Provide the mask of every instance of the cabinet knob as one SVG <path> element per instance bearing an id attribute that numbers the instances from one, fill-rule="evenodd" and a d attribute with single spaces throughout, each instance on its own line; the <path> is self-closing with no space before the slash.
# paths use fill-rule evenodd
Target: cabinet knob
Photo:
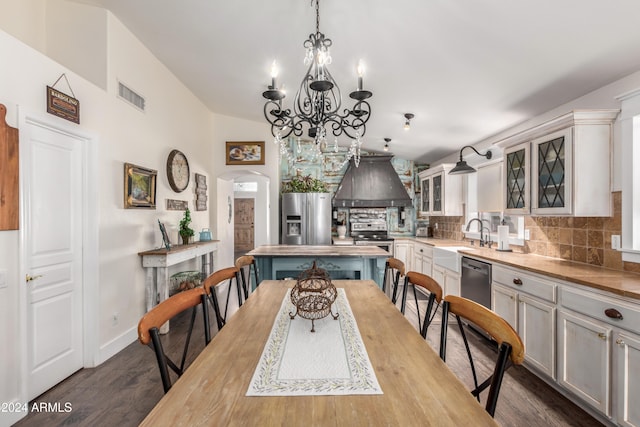
<path id="1" fill-rule="evenodd" d="M 603 340 L 606 340 L 607 338 L 606 334 L 604 333 L 598 333 L 598 337 Z"/>
<path id="2" fill-rule="evenodd" d="M 523 283 L 521 279 L 519 278 L 514 278 L 513 281 L 514 284 L 517 285 L 521 286 Z"/>
<path id="3" fill-rule="evenodd" d="M 623 320 L 623 315 L 617 310 L 613 308 L 609 308 L 604 310 L 604 312 L 606 316 L 610 318 L 619 320 Z"/>
<path id="4" fill-rule="evenodd" d="M 620 339 L 622 338 L 617 338 L 616 340 L 616 344 L 621 345 L 621 346 L 625 344 L 624 340 Z"/>

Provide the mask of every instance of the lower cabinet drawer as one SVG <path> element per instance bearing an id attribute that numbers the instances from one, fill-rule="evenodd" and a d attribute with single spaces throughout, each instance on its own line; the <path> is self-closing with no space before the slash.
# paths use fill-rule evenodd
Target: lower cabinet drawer
<path id="1" fill-rule="evenodd" d="M 561 305 L 574 311 L 591 317 L 632 332 L 640 333 L 640 304 L 636 305 L 630 303 L 622 300 L 618 300 L 605 296 L 563 286 L 559 290 Z"/>
<path id="2" fill-rule="evenodd" d="M 494 265 L 492 275 L 493 281 L 529 294 L 550 302 L 556 303 L 556 284 L 532 275 L 524 274 L 520 271 L 513 270 Z"/>

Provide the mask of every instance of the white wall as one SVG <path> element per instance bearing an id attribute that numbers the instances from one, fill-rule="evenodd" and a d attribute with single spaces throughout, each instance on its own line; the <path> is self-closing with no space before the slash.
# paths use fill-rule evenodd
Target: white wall
<path id="1" fill-rule="evenodd" d="M 157 223 L 158 218 L 166 224 L 173 239 L 177 240 L 177 225 L 183 212 L 165 210 L 167 198 L 188 200 L 191 207 L 195 197 L 193 180 L 185 192 L 178 194 L 170 189 L 165 172 L 166 158 L 173 148 L 181 149 L 189 159 L 192 175 L 197 172 L 205 175 L 210 189 L 214 187 L 215 177 L 225 170 L 223 155 L 225 140 L 265 140 L 266 125 L 212 115 L 112 14 L 106 13 L 104 29 L 108 59 L 107 90 L 97 87 L 79 75 L 5 32 L 0 30 L 0 55 L 3 59 L 0 69 L 0 102 L 8 107 L 8 124 L 17 127 L 18 105 L 46 115 L 45 88 L 65 72 L 80 103 L 80 129 L 99 138 L 97 175 L 99 204 L 99 282 L 84 285 L 98 288 L 99 304 L 94 311 L 99 327 L 98 348 L 93 350 L 98 364 L 136 339 L 136 324 L 145 310 L 144 274 L 138 253 L 162 245 Z M 18 288 L 25 284 L 19 279 L 20 248 L 19 231 L 0 231 L 0 268 L 7 271 L 8 287 L 0 289 L 0 342 L 5 343 L 0 350 L 0 402 L 9 402 L 19 400 L 23 394 L 20 375 L 21 363 L 27 358 L 19 352 L 18 320 L 19 310 Z M 125 161 L 158 170 L 156 210 L 136 210 L 123 208 L 124 168 Z M 0 27 L 11 24 L 13 33 L 27 37 L 32 42 L 40 38 L 44 2 L 26 0 L 23 8 L 3 6 L 18 2 L 1 1 Z M 142 113 L 116 97 L 118 78 L 147 98 L 147 111 Z M 197 230 L 210 226 L 216 207 L 215 195 L 213 190 L 209 196 L 208 211 L 193 212 L 193 228 Z M 71 20 L 83 20 L 83 11 L 95 12 L 88 5 L 67 10 Z M 272 182 L 277 182 L 277 166 L 264 166 L 262 171 L 276 174 Z M 0 413 L 0 426 L 16 421 Z M 267 162 L 272 165 L 276 149 L 267 151 Z M 115 311 L 119 313 L 118 325 L 113 325 L 112 316 Z M 63 119 L 50 116 L 53 121 Z"/>
<path id="2" fill-rule="evenodd" d="M 269 213 L 271 219 L 270 232 L 271 244 L 277 244 L 278 240 L 279 196 L 279 148 L 273 142 L 273 138 L 267 124 L 262 122 L 254 122 L 222 115 L 214 114 L 213 125 L 212 166 L 214 176 L 222 177 L 227 180 L 232 180 L 236 177 L 246 174 L 248 169 L 257 172 L 269 178 L 270 182 L 269 195 L 270 202 Z M 240 166 L 236 165 L 225 165 L 225 141 L 265 141 L 265 165 Z M 212 218 L 211 223 L 216 224 L 216 219 Z M 212 193 L 211 197 L 215 199 L 217 195 Z M 256 212 L 256 216 L 261 213 Z"/>

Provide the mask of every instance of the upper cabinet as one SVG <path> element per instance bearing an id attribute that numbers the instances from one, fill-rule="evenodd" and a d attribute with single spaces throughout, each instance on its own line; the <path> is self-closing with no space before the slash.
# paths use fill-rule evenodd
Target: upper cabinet
<path id="1" fill-rule="evenodd" d="M 477 210 L 480 212 L 499 212 L 503 210 L 503 199 L 500 187 L 502 180 L 502 160 L 495 161 L 477 166 L 477 192 Z M 466 191 L 470 191 L 468 186 Z"/>
<path id="2" fill-rule="evenodd" d="M 505 212 L 512 214 L 526 214 L 530 212 L 530 192 L 529 188 L 530 178 L 530 150 L 529 143 L 522 143 L 505 149 L 504 154 L 503 172 L 505 191 L 504 208 Z"/>
<path id="3" fill-rule="evenodd" d="M 420 214 L 425 215 L 459 216 L 463 214 L 462 203 L 462 182 L 461 175 L 449 175 L 448 172 L 455 166 L 452 164 L 442 164 L 437 166 L 423 171 L 419 174 L 421 189 Z"/>
<path id="4" fill-rule="evenodd" d="M 535 127 L 516 134 L 497 143 L 504 148 L 503 174 L 504 208 L 506 212 L 517 214 L 590 216 L 611 216 L 611 188 L 610 181 L 611 169 L 612 125 L 620 110 L 576 110 Z"/>

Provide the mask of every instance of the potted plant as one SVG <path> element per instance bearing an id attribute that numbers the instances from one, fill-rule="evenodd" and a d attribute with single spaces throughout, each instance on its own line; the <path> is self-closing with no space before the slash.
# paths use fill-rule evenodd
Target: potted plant
<path id="1" fill-rule="evenodd" d="M 328 189 L 326 183 L 318 179 L 311 177 L 311 175 L 301 176 L 296 175 L 292 177 L 290 181 L 282 183 L 282 193 L 327 193 Z"/>
<path id="2" fill-rule="evenodd" d="M 182 238 L 184 245 L 188 244 L 190 237 L 194 236 L 195 233 L 193 229 L 188 226 L 191 222 L 190 210 L 187 208 L 185 211 L 184 215 L 179 224 L 179 233 Z"/>

